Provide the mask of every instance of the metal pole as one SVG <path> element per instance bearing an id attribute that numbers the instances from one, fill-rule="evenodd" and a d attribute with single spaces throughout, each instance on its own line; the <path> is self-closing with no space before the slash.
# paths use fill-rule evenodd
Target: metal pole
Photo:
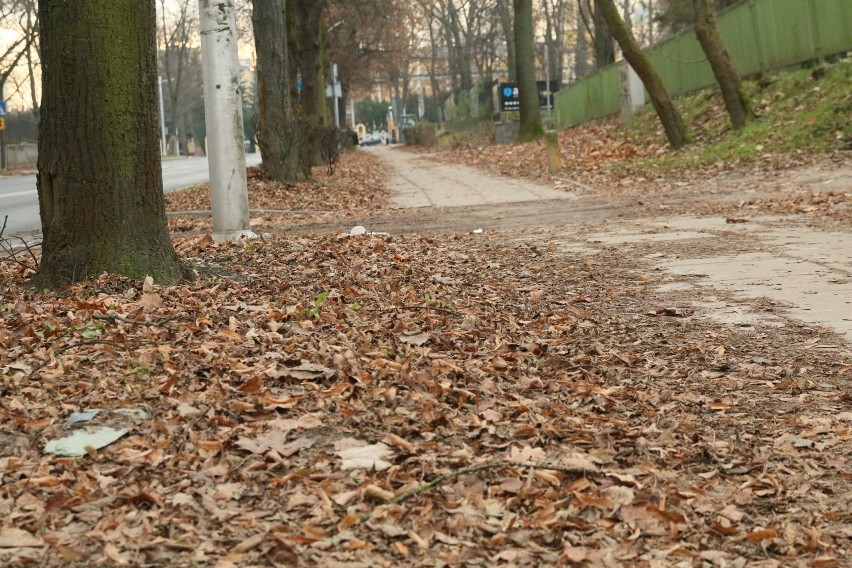
<path id="1" fill-rule="evenodd" d="M 339 106 L 340 90 L 340 84 L 338 81 L 338 69 L 337 64 L 332 64 L 332 86 L 334 106 L 335 126 L 339 131 L 340 127 L 340 110 Z"/>
<path id="2" fill-rule="evenodd" d="M 167 148 L 167 137 L 165 121 L 164 110 L 163 85 L 163 80 L 161 76 L 158 76 L 159 96 L 159 107 L 161 135 L 161 154 L 166 156 Z"/>
<path id="3" fill-rule="evenodd" d="M 5 129 L 0 131 L 0 168 L 6 170 L 8 166 L 7 159 L 8 161 L 5 135 Z M 0 100 L 5 101 L 5 81 L 0 84 Z"/>
<path id="4" fill-rule="evenodd" d="M 546 86 L 545 90 L 546 98 L 546 105 L 548 121 L 550 121 L 551 117 L 551 100 L 550 77 L 550 62 L 548 44 L 547 38 L 545 38 L 544 43 L 544 50 L 546 73 Z"/>
<path id="5" fill-rule="evenodd" d="M 202 60 L 202 70 L 206 125 L 209 152 L 208 156 L 213 224 L 213 238 L 218 241 L 257 236 L 250 230 L 243 127 L 242 104 L 234 0 L 199 0 Z"/>

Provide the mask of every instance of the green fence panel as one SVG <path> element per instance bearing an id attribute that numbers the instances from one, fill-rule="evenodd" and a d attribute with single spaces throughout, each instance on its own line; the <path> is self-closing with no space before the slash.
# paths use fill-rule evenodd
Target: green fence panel
<path id="1" fill-rule="evenodd" d="M 810 0 L 796 0 L 784 2 L 783 8 L 779 8 L 779 2 L 769 3 L 751 0 L 747 3 L 749 8 L 754 11 L 754 18 L 757 23 L 757 38 L 763 52 L 765 69 L 770 69 L 790 64 L 803 57 L 812 58 L 816 55 L 814 29 Z"/>
<path id="2" fill-rule="evenodd" d="M 583 80 L 575 83 L 562 91 L 554 97 L 554 119 L 556 126 L 561 127 L 610 115 L 618 110 L 620 103 L 620 90 L 619 71 L 617 66 L 608 66 Z"/>
<path id="3" fill-rule="evenodd" d="M 731 55 L 738 70 L 741 75 L 749 75 L 766 68 L 765 59 L 763 55 L 758 31 L 759 27 L 758 22 L 755 18 L 755 12 L 750 5 L 737 5 L 720 13 L 718 17 L 719 30 L 726 47 Z"/>
<path id="4" fill-rule="evenodd" d="M 820 41 L 820 55 L 828 55 L 842 52 L 850 49 L 852 45 L 852 0 L 810 0 L 816 7 L 815 13 L 816 27 Z"/>
<path id="5" fill-rule="evenodd" d="M 788 66 L 852 49 L 852 0 L 747 0 L 721 12 L 718 17 L 720 34 L 740 74 L 747 75 Z M 564 127 L 618 113 L 620 109 L 620 80 L 618 68 L 625 63 L 620 62 L 605 68 L 557 93 L 554 98 L 556 127 Z M 648 49 L 646 53 L 672 95 L 676 96 L 716 84 L 711 69 L 693 31 L 687 30 Z"/>
<path id="6" fill-rule="evenodd" d="M 681 33 L 650 49 L 646 52 L 653 65 L 673 96 L 708 85 L 714 81 L 712 71 L 694 33 L 690 30 Z"/>

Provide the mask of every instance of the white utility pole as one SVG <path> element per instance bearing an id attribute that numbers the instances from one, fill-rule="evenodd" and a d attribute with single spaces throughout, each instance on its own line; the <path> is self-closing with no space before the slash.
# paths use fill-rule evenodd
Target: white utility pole
<path id="1" fill-rule="evenodd" d="M 243 127 L 242 104 L 234 0 L 199 0 L 203 84 L 213 225 L 213 238 L 218 241 L 256 236 L 250 229 Z"/>
<path id="2" fill-rule="evenodd" d="M 159 112 L 161 135 L 161 143 L 162 155 L 165 156 L 167 151 L 166 126 L 165 123 L 164 109 L 163 88 L 163 81 L 162 77 L 158 77 L 159 97 Z"/>
<path id="3" fill-rule="evenodd" d="M 342 96 L 341 84 L 339 83 L 338 76 L 338 68 L 337 64 L 332 64 L 332 89 L 333 93 L 335 126 L 339 131 L 340 127 L 340 112 L 339 101 Z"/>
<path id="4" fill-rule="evenodd" d="M 548 122 L 551 120 L 551 97 L 552 95 L 550 87 L 550 58 L 547 38 L 545 36 L 544 43 L 544 52 L 545 66 L 546 84 L 545 88 L 546 102 L 546 106 Z M 550 128 L 549 124 L 547 128 Z"/>

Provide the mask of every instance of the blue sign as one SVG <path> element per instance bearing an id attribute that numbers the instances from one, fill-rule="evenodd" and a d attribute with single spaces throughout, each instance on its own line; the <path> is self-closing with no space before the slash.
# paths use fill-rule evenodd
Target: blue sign
<path id="1" fill-rule="evenodd" d="M 500 112 L 520 111 L 520 100 L 518 87 L 512 83 L 499 83 L 499 96 Z M 553 80 L 549 86 L 545 81 L 537 81 L 537 85 L 539 104 L 540 108 L 547 108 L 552 107 L 553 101 L 552 97 L 555 92 L 559 90 L 559 83 Z"/>
<path id="2" fill-rule="evenodd" d="M 500 97 L 499 104 L 501 112 L 507 112 L 518 111 L 520 107 L 519 91 L 516 85 L 512 83 L 499 83 L 499 89 Z"/>
<path id="3" fill-rule="evenodd" d="M 6 117 L 7 115 L 7 101 L 3 100 L 0 100 L 0 117 Z"/>

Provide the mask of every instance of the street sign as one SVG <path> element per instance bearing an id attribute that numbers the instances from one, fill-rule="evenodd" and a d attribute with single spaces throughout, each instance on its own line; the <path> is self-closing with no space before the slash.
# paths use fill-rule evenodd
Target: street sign
<path id="1" fill-rule="evenodd" d="M 503 112 L 519 111 L 520 107 L 519 91 L 516 85 L 512 83 L 499 83 L 498 87 L 499 95 L 500 111 Z"/>
<path id="2" fill-rule="evenodd" d="M 498 83 L 500 110 L 501 112 L 520 111 L 520 100 L 518 87 L 513 83 Z M 540 108 L 545 108 L 552 107 L 552 96 L 557 91 L 559 86 L 558 82 L 552 81 L 550 85 L 543 81 L 537 81 L 537 86 Z"/>
<path id="3" fill-rule="evenodd" d="M 6 117 L 7 115 L 7 101 L 5 100 L 0 100 L 0 117 Z"/>
<path id="4" fill-rule="evenodd" d="M 1 117 L 0 118 L 0 131 L 5 130 L 5 118 Z"/>

